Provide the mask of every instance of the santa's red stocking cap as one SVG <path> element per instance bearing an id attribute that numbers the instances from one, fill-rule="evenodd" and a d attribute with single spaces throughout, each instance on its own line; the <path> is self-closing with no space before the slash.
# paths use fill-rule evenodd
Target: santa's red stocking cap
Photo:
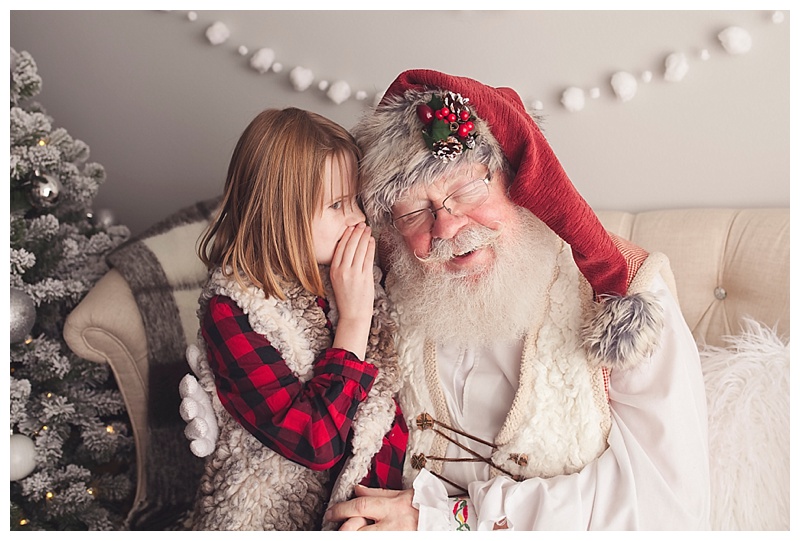
<path id="1" fill-rule="evenodd" d="M 466 77 L 453 76 L 431 70 L 411 70 L 401 73 L 389 87 L 374 112 L 360 121 L 353 131 L 364 153 L 361 169 L 365 184 L 362 191 L 363 202 L 368 216 L 376 227 L 386 223 L 392 206 L 410 187 L 419 182 L 429 183 L 455 164 L 479 161 L 494 169 L 505 161 L 515 173 L 509 194 L 515 203 L 528 209 L 571 246 L 576 264 L 591 285 L 597 297 L 626 295 L 630 276 L 627 262 L 589 205 L 576 190 L 549 144 L 515 91 L 509 88 L 495 88 Z M 641 326 L 639 320 L 644 317 L 648 333 L 659 332 L 659 306 L 642 308 L 638 304 L 634 308 L 610 309 L 622 313 L 624 321 L 620 321 L 619 314 L 605 315 L 601 327 L 599 341 L 613 341 L 613 346 L 601 345 L 597 355 L 630 357 L 629 353 L 619 352 L 619 336 L 604 336 L 619 331 L 619 326 Z M 638 354 L 650 352 L 656 337 L 645 337 L 645 347 L 637 331 L 634 336 L 622 337 L 623 349 L 636 349 Z M 430 114 L 438 112 L 443 103 L 453 116 L 435 121 Z"/>
<path id="2" fill-rule="evenodd" d="M 624 295 L 627 290 L 627 263 L 588 204 L 577 191 L 545 138 L 515 91 L 509 88 L 494 88 L 469 78 L 453 76 L 430 70 L 412 70 L 401 73 L 387 90 L 384 97 L 402 95 L 409 89 L 421 90 L 436 88 L 457 93 L 467 98 L 476 115 L 485 121 L 516 174 L 510 192 L 513 201 L 528 209 L 571 246 L 576 263 L 597 294 L 609 294 Z"/>

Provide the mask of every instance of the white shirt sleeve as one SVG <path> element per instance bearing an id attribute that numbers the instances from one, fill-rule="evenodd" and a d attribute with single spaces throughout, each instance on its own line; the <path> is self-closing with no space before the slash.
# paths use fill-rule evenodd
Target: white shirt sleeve
<path id="1" fill-rule="evenodd" d="M 665 323 L 661 342 L 649 360 L 629 370 L 615 370 L 611 372 L 609 389 L 612 423 L 606 451 L 579 472 L 547 479 L 535 478 L 517 482 L 503 476 L 488 480 L 469 483 L 470 507 L 479 530 L 492 529 L 498 522 L 514 530 L 695 530 L 710 528 L 710 479 L 708 459 L 707 410 L 704 383 L 697 348 L 678 306 L 663 280 L 658 277 L 651 288 L 664 307 Z M 431 474 L 419 480 L 419 488 L 441 482 Z M 427 505 L 444 509 L 443 504 L 419 500 L 420 509 Z M 420 520 L 420 529 L 435 527 Z M 436 491 L 426 489 L 429 495 Z"/>

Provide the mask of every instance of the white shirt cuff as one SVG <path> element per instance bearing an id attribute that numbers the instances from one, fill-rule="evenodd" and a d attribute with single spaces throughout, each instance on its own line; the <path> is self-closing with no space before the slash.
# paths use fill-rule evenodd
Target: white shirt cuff
<path id="1" fill-rule="evenodd" d="M 458 498 L 448 497 L 446 488 L 443 483 L 426 469 L 421 469 L 413 484 L 414 493 L 412 505 L 419 510 L 418 531 L 470 531 L 475 530 L 475 519 L 470 500 L 466 498 Z"/>

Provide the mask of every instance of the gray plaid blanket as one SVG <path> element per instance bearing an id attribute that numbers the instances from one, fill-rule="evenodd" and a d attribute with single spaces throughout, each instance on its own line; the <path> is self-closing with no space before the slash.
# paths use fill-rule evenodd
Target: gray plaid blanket
<path id="1" fill-rule="evenodd" d="M 219 197 L 183 209 L 121 245 L 107 256 L 108 263 L 119 271 L 129 283 L 144 322 L 149 352 L 149 387 L 148 410 L 149 443 L 146 450 L 147 499 L 129 512 L 127 527 L 133 530 L 159 530 L 179 528 L 180 517 L 192 507 L 204 462 L 192 454 L 183 432 L 185 425 L 179 414 L 180 397 L 178 391 L 179 380 L 190 370 L 184 356 L 188 340 L 194 341 L 199 327 L 196 314 L 198 298 L 207 274 L 204 266 L 195 253 L 196 243 L 220 201 Z"/>

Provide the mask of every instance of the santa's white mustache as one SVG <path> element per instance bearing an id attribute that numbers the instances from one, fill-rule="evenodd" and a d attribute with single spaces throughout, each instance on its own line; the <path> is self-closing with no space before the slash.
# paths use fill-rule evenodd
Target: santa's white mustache
<path id="1" fill-rule="evenodd" d="M 499 227 L 494 229 L 481 225 L 475 225 L 461 231 L 454 237 L 449 239 L 442 239 L 434 238 L 431 243 L 431 248 L 427 256 L 419 256 L 415 251 L 414 256 L 423 263 L 443 263 L 454 258 L 493 244 L 502 232 L 503 224 L 498 221 Z"/>

